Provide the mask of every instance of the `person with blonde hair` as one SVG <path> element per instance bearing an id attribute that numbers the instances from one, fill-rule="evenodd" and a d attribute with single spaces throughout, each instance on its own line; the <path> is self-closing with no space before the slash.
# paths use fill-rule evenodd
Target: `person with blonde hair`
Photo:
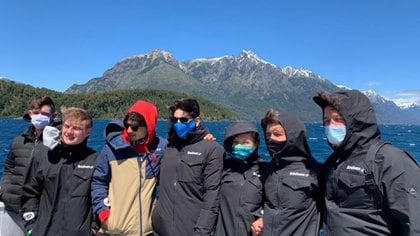
<path id="1" fill-rule="evenodd" d="M 40 146 L 35 151 L 33 161 L 29 169 L 29 172 L 23 187 L 23 212 L 22 216 L 26 222 L 27 235 L 90 235 L 91 231 L 92 216 L 90 190 L 90 184 L 92 175 L 97 157 L 95 151 L 87 146 L 87 141 L 92 129 L 92 119 L 86 110 L 72 107 L 64 110 L 62 113 L 63 120 L 60 137 L 56 143 L 50 147 L 44 146 Z"/>

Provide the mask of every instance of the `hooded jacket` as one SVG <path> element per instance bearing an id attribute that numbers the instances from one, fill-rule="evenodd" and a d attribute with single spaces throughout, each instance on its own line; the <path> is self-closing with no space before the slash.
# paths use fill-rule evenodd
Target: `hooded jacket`
<path id="1" fill-rule="evenodd" d="M 420 170 L 417 162 L 403 151 L 390 145 L 385 145 L 377 152 L 374 164 L 374 176 L 379 184 L 379 188 L 385 198 L 383 203 L 379 205 L 373 191 L 366 186 L 365 173 L 366 165 L 365 161 L 367 152 L 372 144 L 380 141 L 380 134 L 373 108 L 368 98 L 358 90 L 346 90 L 331 94 L 324 92 L 314 97 L 314 101 L 323 108 L 328 104 L 333 106 L 342 116 L 346 124 L 346 135 L 343 141 L 338 145 L 330 145 L 334 151 L 328 158 L 324 165 L 325 204 L 324 231 L 325 235 L 420 235 L 420 215 L 418 211 L 420 207 Z"/>
<path id="2" fill-rule="evenodd" d="M 89 235 L 91 231 L 93 215 L 91 209 L 90 182 L 97 156 L 95 151 L 86 146 L 87 138 L 84 142 L 78 145 L 68 146 L 62 143 L 51 150 L 46 146 L 40 145 L 35 149 L 33 161 L 30 167 L 28 176 L 23 187 L 23 213 L 34 213 L 35 218 L 27 221 L 26 229 L 32 229 L 32 235 L 64 235 L 68 236 Z"/>
<path id="3" fill-rule="evenodd" d="M 175 135 L 172 126 L 168 134 L 169 140 L 169 144 L 162 159 L 160 181 L 160 197 L 156 204 L 152 219 L 154 234 L 164 236 L 209 235 L 213 234 L 217 218 L 219 203 L 219 195 L 221 175 L 223 166 L 223 157 L 224 151 L 222 146 L 213 141 L 203 140 L 204 136 L 208 133 L 207 129 L 202 126 L 198 126 L 194 131 L 190 131 L 184 139 L 179 138 Z"/>
<path id="4" fill-rule="evenodd" d="M 259 136 L 257 127 L 249 122 L 243 121 L 231 124 L 226 130 L 224 141 L 224 148 L 228 155 L 225 157 L 220 193 L 220 207 L 215 235 L 220 236 L 241 236 L 252 235 L 251 230 L 251 224 L 257 219 L 262 217 L 263 197 L 263 182 L 265 177 L 260 169 L 258 150 L 259 142 Z M 248 158 L 241 160 L 233 158 L 232 149 L 232 141 L 237 134 L 252 132 L 256 138 L 256 147 L 253 152 Z"/>
<path id="5" fill-rule="evenodd" d="M 312 157 L 306 139 L 306 130 L 302 122 L 295 118 L 281 114 L 278 121 L 281 124 L 285 131 L 287 139 L 283 148 L 275 153 L 270 153 L 272 158 L 269 173 L 264 185 L 266 200 L 264 204 L 264 214 L 263 219 L 264 223 L 263 232 L 263 236 L 280 235 L 318 235 L 320 216 L 319 206 L 321 197 L 318 182 L 319 163 Z M 266 143 L 269 141 L 266 137 Z M 267 128 L 263 126 L 263 129 Z"/>
<path id="6" fill-rule="evenodd" d="M 146 140 L 141 144 L 135 145 L 131 145 L 128 140 L 127 130 L 123 126 L 122 120 L 110 122 L 105 130 L 106 142 L 100 154 L 100 156 L 95 168 L 92 180 L 92 190 L 93 210 L 97 215 L 106 210 L 110 210 L 109 218 L 104 221 L 101 227 L 104 232 L 111 235 L 148 235 L 152 233 L 151 222 L 151 212 L 155 202 L 156 196 L 156 189 L 159 173 L 161 156 L 167 145 L 167 140 L 156 136 L 155 131 L 158 113 L 156 108 L 153 104 L 143 101 L 139 101 L 129 108 L 128 112 L 135 112 L 143 116 L 145 120 L 148 134 Z"/>

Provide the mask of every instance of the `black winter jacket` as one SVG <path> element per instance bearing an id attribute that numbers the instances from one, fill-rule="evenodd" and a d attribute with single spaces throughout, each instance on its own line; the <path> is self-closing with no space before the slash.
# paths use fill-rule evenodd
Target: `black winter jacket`
<path id="1" fill-rule="evenodd" d="M 90 182 L 97 156 L 95 151 L 86 146 L 86 140 L 84 143 L 74 146 L 59 145 L 50 152 L 47 147 L 42 146 L 41 155 L 34 156 L 33 162 L 30 168 L 29 176 L 25 182 L 23 189 L 23 212 L 35 212 L 35 219 L 29 222 L 27 229 L 32 228 L 32 235 L 64 235 L 69 236 L 90 235 L 91 231 L 92 216 L 90 190 Z"/>
<path id="2" fill-rule="evenodd" d="M 219 195 L 224 149 L 216 142 L 203 140 L 203 138 L 208 132 L 204 127 L 200 126 L 196 131 L 188 133 L 186 139 L 180 139 L 176 137 L 169 138 L 169 144 L 165 151 L 161 161 L 160 182 L 160 196 L 156 204 L 152 217 L 152 222 L 154 234 L 163 236 L 210 235 L 214 232 L 214 228 L 216 223 L 219 204 Z"/>
<path id="3" fill-rule="evenodd" d="M 313 99 L 323 108 L 327 104 L 332 104 L 343 117 L 346 124 L 346 135 L 342 143 L 337 146 L 331 145 L 334 151 L 325 163 L 325 197 L 326 205 L 324 221 L 324 235 L 420 235 L 420 170 L 417 162 L 403 151 L 390 145 L 385 145 L 378 151 L 374 163 L 374 177 L 379 184 L 379 188 L 384 198 L 381 205 L 376 191 L 370 189 L 367 184 L 365 171 L 373 167 L 367 167 L 365 162 L 367 152 L 372 144 L 380 141 L 380 133 L 376 120 L 373 108 L 368 98 L 360 92 L 355 90 L 348 90 L 332 94 L 323 93 Z"/>
<path id="4" fill-rule="evenodd" d="M 216 231 L 216 236 L 241 236 L 252 235 L 251 230 L 251 224 L 256 220 L 262 216 L 263 198 L 263 191 L 264 171 L 259 169 L 265 165 L 259 162 L 258 148 L 259 142 L 258 130 L 254 124 L 242 121 L 230 125 L 226 130 L 224 144 L 225 149 L 228 154 L 225 159 L 220 192 L 220 207 Z M 254 132 L 257 138 L 255 151 L 250 156 L 244 160 L 240 160 L 232 157 L 232 142 L 235 135 L 247 132 Z"/>
<path id="5" fill-rule="evenodd" d="M 14 138 L 4 164 L 4 173 L 0 191 L 0 201 L 3 201 L 7 210 L 12 211 L 18 214 L 21 209 L 22 191 L 22 187 L 28 171 L 29 165 L 30 167 L 34 155 L 35 147 L 42 144 L 42 135 L 38 138 L 35 137 L 35 129 L 32 125 L 22 134 Z"/>
<path id="6" fill-rule="evenodd" d="M 264 222 L 263 233 L 264 236 L 280 235 L 303 235 L 313 236 L 318 235 L 320 218 L 319 206 L 321 201 L 321 193 L 318 182 L 319 164 L 311 155 L 306 138 L 306 130 L 302 122 L 292 117 L 281 114 L 279 120 L 286 133 L 287 140 L 283 148 L 276 152 L 270 152 L 272 159 L 268 176 L 264 185 L 266 200 L 264 206 L 264 214 L 263 218 Z"/>

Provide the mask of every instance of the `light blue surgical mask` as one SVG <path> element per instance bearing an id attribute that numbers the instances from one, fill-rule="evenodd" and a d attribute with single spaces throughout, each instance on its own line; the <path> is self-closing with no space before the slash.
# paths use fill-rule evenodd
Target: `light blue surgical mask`
<path id="1" fill-rule="evenodd" d="M 33 114 L 31 117 L 31 122 L 37 130 L 38 129 L 44 129 L 50 122 L 50 117 L 42 114 Z"/>
<path id="2" fill-rule="evenodd" d="M 189 132 L 195 130 L 195 123 L 193 119 L 192 121 L 185 123 L 177 122 L 179 123 L 174 123 L 173 126 L 178 137 L 183 138 L 185 138 L 188 133 Z"/>
<path id="3" fill-rule="evenodd" d="M 249 157 L 253 152 L 254 151 L 254 147 L 252 146 L 238 144 L 233 146 L 232 147 L 233 151 L 232 152 L 234 158 L 238 159 L 243 160 Z"/>
<path id="4" fill-rule="evenodd" d="M 324 127 L 325 129 L 325 133 L 327 137 L 328 142 L 334 145 L 339 145 L 344 139 L 346 135 L 346 126 L 342 126 L 330 125 Z"/>

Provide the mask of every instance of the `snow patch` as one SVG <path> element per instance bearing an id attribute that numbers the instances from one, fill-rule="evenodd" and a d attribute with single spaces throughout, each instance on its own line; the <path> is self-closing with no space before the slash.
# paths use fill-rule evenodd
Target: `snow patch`
<path id="1" fill-rule="evenodd" d="M 277 66 L 264 60 L 263 60 L 257 56 L 254 52 L 247 50 L 242 50 L 242 51 L 239 57 L 239 60 L 244 59 L 246 58 L 251 60 L 257 63 L 261 63 L 265 64 L 270 65 L 275 68 L 277 68 Z"/>
<path id="2" fill-rule="evenodd" d="M 321 80 L 325 80 L 324 78 L 317 74 L 316 74 L 309 70 L 307 70 L 303 68 L 297 69 L 290 66 L 285 66 L 287 67 L 281 68 L 282 72 L 289 76 L 290 77 L 300 77 L 315 78 Z"/>

